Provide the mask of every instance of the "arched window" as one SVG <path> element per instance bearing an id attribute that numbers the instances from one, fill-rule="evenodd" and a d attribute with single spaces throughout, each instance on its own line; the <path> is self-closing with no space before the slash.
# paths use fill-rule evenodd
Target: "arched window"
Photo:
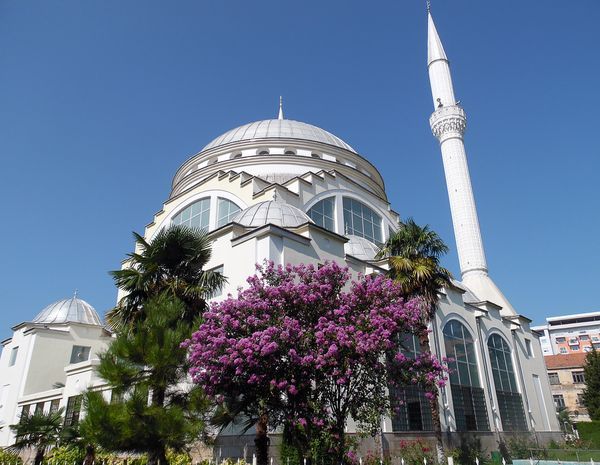
<path id="1" fill-rule="evenodd" d="M 335 217 L 334 213 L 335 209 L 335 197 L 328 197 L 318 202 L 309 209 L 308 216 L 318 225 L 331 231 L 335 231 Z"/>
<path id="2" fill-rule="evenodd" d="M 217 228 L 225 225 L 231 222 L 232 218 L 240 211 L 240 207 L 233 202 L 227 199 L 219 197 L 218 199 L 217 214 Z"/>
<path id="3" fill-rule="evenodd" d="M 172 222 L 173 225 L 183 225 L 196 228 L 205 229 L 209 229 L 210 202 L 210 198 L 208 197 L 199 200 L 190 205 L 173 217 Z"/>
<path id="4" fill-rule="evenodd" d="M 291 150 L 286 150 L 285 153 L 285 155 L 296 155 L 295 151 Z"/>
<path id="5" fill-rule="evenodd" d="M 433 431 L 433 426 L 430 405 L 423 388 L 417 385 L 410 385 L 401 387 L 389 386 L 390 401 L 393 413 L 391 418 L 392 426 L 392 431 L 396 432 L 403 431 Z M 419 342 L 416 336 L 411 334 L 403 334 L 398 344 L 400 351 L 409 358 L 414 358 L 421 352 Z"/>
<path id="6" fill-rule="evenodd" d="M 489 431 L 489 425 L 484 392 L 480 385 L 474 342 L 472 336 L 464 325 L 456 320 L 451 320 L 444 326 L 443 333 L 445 342 L 446 356 L 452 360 L 448 364 L 450 371 L 450 381 L 457 431 Z"/>
<path id="7" fill-rule="evenodd" d="M 517 386 L 511 356 L 511 351 L 509 346 L 503 338 L 499 334 L 494 334 L 488 338 L 488 348 L 499 410 L 503 428 L 504 431 L 527 431 L 527 426 L 524 412 L 522 399 Z"/>
<path id="8" fill-rule="evenodd" d="M 269 150 L 264 149 L 259 151 L 258 155 L 269 155 Z"/>
<path id="9" fill-rule="evenodd" d="M 344 230 L 345 234 L 351 234 L 368 239 L 372 242 L 378 244 L 382 244 L 382 231 L 381 226 L 382 222 L 382 218 L 370 208 L 361 202 L 352 198 L 343 197 L 344 221 Z"/>

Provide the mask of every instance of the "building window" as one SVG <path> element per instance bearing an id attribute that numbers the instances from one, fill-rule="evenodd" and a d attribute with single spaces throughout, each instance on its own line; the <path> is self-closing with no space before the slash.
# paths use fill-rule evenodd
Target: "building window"
<path id="1" fill-rule="evenodd" d="M 433 427 L 430 404 L 425 394 L 425 390 L 419 386 L 406 386 L 401 387 L 389 386 L 390 400 L 393 413 L 391 418 L 392 424 L 392 431 L 432 431 Z M 420 352 L 420 345 L 417 337 L 411 334 L 405 334 L 398 342 L 399 351 L 408 357 L 415 358 Z"/>
<path id="2" fill-rule="evenodd" d="M 19 346 L 16 347 L 12 348 L 10 355 L 8 366 L 10 367 L 15 365 L 18 353 Z"/>
<path id="3" fill-rule="evenodd" d="M 285 155 L 296 155 L 296 153 L 292 150 L 286 150 L 285 153 Z"/>
<path id="4" fill-rule="evenodd" d="M 561 355 L 562 354 L 566 354 L 567 353 L 567 349 L 564 347 L 560 347 L 559 351 Z"/>
<path id="5" fill-rule="evenodd" d="M 564 337 L 556 337 L 555 340 L 556 343 L 562 343 L 566 342 L 566 338 Z"/>
<path id="6" fill-rule="evenodd" d="M 562 394 L 557 394 L 553 395 L 553 398 L 556 408 L 564 408 L 565 406 L 565 402 Z"/>
<path id="7" fill-rule="evenodd" d="M 585 383 L 585 376 L 583 371 L 578 371 L 576 372 L 572 372 L 572 376 L 573 380 L 574 383 L 581 384 Z"/>
<path id="8" fill-rule="evenodd" d="M 267 150 L 262 150 L 257 154 L 262 155 L 269 155 L 269 151 Z"/>
<path id="9" fill-rule="evenodd" d="M 587 341 L 589 340 L 589 336 L 587 335 L 580 335 L 579 338 L 581 341 Z"/>
<path id="10" fill-rule="evenodd" d="M 89 359 L 91 347 L 87 346 L 83 346 L 73 345 L 70 361 L 71 364 L 83 362 Z"/>
<path id="11" fill-rule="evenodd" d="M 49 413 L 52 414 L 58 411 L 59 409 L 60 403 L 60 399 L 55 399 L 50 402 L 50 404 Z"/>
<path id="12" fill-rule="evenodd" d="M 558 373 L 552 372 L 554 373 L 548 373 L 548 375 L 549 381 L 551 385 L 559 385 L 560 383 L 559 377 Z"/>
<path id="13" fill-rule="evenodd" d="M 81 411 L 82 399 L 82 394 L 77 396 L 73 396 L 68 398 L 67 406 L 66 408 L 64 426 L 67 427 L 73 426 L 78 424 Z"/>
<path id="14" fill-rule="evenodd" d="M 504 431 L 527 431 L 527 426 L 524 412 L 522 399 L 517 386 L 512 361 L 510 347 L 499 334 L 494 334 L 488 338 L 488 348 L 496 393 L 500 415 Z"/>
<path id="15" fill-rule="evenodd" d="M 382 218 L 370 208 L 365 205 L 361 202 L 351 198 L 343 197 L 344 221 L 344 230 L 346 235 L 354 235 L 365 238 L 376 244 L 382 244 Z"/>
<path id="16" fill-rule="evenodd" d="M 29 405 L 24 405 L 22 408 L 20 417 L 20 421 L 22 421 L 30 415 L 31 404 L 27 404 Z"/>
<path id="17" fill-rule="evenodd" d="M 220 289 L 215 289 L 213 293 L 205 298 L 207 299 L 208 300 L 218 297 L 222 294 L 222 288 L 218 288 Z M 224 267 L 225 266 L 221 265 L 220 266 L 213 268 L 209 271 L 223 275 L 224 271 Z"/>
<path id="18" fill-rule="evenodd" d="M 43 402 L 39 402 L 35 404 L 35 408 L 34 413 L 35 415 L 39 415 L 43 414 L 44 407 L 45 403 Z"/>
<path id="19" fill-rule="evenodd" d="M 173 217 L 172 222 L 173 225 L 182 225 L 194 228 L 204 229 L 208 230 L 209 226 L 210 204 L 210 198 L 207 197 L 197 201 L 190 205 Z"/>
<path id="20" fill-rule="evenodd" d="M 489 425 L 485 400 L 484 391 L 481 387 L 479 378 L 473 338 L 465 326 L 457 320 L 452 320 L 445 325 L 443 330 L 446 354 L 452 360 L 447 363 L 450 369 L 450 386 L 453 400 L 457 431 L 489 431 Z"/>
<path id="21" fill-rule="evenodd" d="M 527 339 L 525 339 L 525 343 L 526 353 L 528 357 L 533 357 L 533 354 L 531 340 Z"/>
<path id="22" fill-rule="evenodd" d="M 218 201 L 217 210 L 217 228 L 225 225 L 231 222 L 232 218 L 241 210 L 239 206 L 233 202 L 227 199 L 218 197 L 217 203 Z"/>
<path id="23" fill-rule="evenodd" d="M 309 209 L 308 216 L 318 225 L 331 231 L 335 231 L 335 197 L 329 197 L 318 202 Z"/>

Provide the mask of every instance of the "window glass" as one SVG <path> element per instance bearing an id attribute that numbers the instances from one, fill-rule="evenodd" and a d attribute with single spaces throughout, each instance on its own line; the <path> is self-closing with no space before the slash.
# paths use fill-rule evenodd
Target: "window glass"
<path id="1" fill-rule="evenodd" d="M 477 363 L 473 338 L 465 326 L 457 320 L 450 320 L 443 329 L 444 341 L 447 357 L 452 359 L 447 363 L 450 370 L 450 385 L 454 407 L 457 431 L 489 431 L 489 426 L 484 391 L 480 386 Z"/>
<path id="2" fill-rule="evenodd" d="M 217 212 L 217 228 L 225 225 L 231 222 L 232 218 L 241 210 L 239 206 L 230 200 L 218 197 L 217 203 L 218 201 Z"/>
<path id="3" fill-rule="evenodd" d="M 43 414 L 44 406 L 45 403 L 43 402 L 39 402 L 35 404 L 35 409 L 34 414 L 37 415 Z"/>
<path id="4" fill-rule="evenodd" d="M 335 205 L 335 197 L 329 197 L 318 202 L 309 209 L 308 216 L 318 225 L 331 231 L 335 231 L 335 221 L 334 217 Z"/>
<path id="5" fill-rule="evenodd" d="M 205 229 L 209 228 L 210 198 L 204 198 L 192 204 L 173 217 L 172 222 L 173 225 L 182 225 L 194 228 Z"/>
<path id="6" fill-rule="evenodd" d="M 91 347 L 87 346 L 83 346 L 73 345 L 70 361 L 71 364 L 86 361 L 89 359 Z"/>
<path id="7" fill-rule="evenodd" d="M 382 232 L 381 228 L 382 218 L 370 208 L 359 201 L 345 196 L 343 200 L 344 218 L 344 230 L 345 234 L 353 234 L 367 239 L 374 243 L 378 244 L 382 244 Z"/>
<path id="8" fill-rule="evenodd" d="M 529 339 L 525 339 L 526 352 L 528 357 L 532 357 L 533 355 L 531 342 Z"/>
<path id="9" fill-rule="evenodd" d="M 12 348 L 9 360 L 9 364 L 8 365 L 9 367 L 15 365 L 19 347 L 16 347 Z"/>
<path id="10" fill-rule="evenodd" d="M 553 395 L 553 399 L 556 407 L 558 408 L 562 408 L 565 407 L 565 402 L 562 394 L 557 394 L 559 395 Z"/>
<path id="11" fill-rule="evenodd" d="M 551 385 L 556 385 L 560 384 L 559 376 L 558 373 L 548 373 L 548 375 L 549 381 Z"/>
<path id="12" fill-rule="evenodd" d="M 573 382 L 576 383 L 581 384 L 585 383 L 585 376 L 583 371 L 579 371 L 575 372 L 572 372 Z"/>
<path id="13" fill-rule="evenodd" d="M 20 419 L 21 421 L 25 419 L 25 418 L 29 416 L 31 407 L 31 404 L 27 404 L 29 405 L 25 405 L 22 407 Z"/>
<path id="14" fill-rule="evenodd" d="M 51 401 L 50 406 L 49 413 L 54 413 L 57 411 L 58 411 L 60 403 L 60 399 L 55 399 Z"/>
<path id="15" fill-rule="evenodd" d="M 82 399 L 82 394 L 77 396 L 73 396 L 68 398 L 65 416 L 64 426 L 68 427 L 73 426 L 78 424 L 81 411 Z"/>
<path id="16" fill-rule="evenodd" d="M 527 431 L 527 426 L 523 406 L 522 398 L 519 392 L 513 367 L 510 348 L 507 342 L 498 334 L 494 334 L 488 338 L 488 348 L 496 393 L 496 397 L 504 431 Z"/>

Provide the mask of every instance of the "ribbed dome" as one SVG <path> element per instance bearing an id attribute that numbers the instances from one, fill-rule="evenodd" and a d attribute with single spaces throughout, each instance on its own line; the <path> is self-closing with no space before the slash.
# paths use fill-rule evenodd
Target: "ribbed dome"
<path id="1" fill-rule="evenodd" d="M 344 250 L 346 254 L 362 260 L 373 260 L 379 251 L 379 247 L 365 238 L 354 235 L 348 235 L 349 241 L 344 244 Z"/>
<path id="2" fill-rule="evenodd" d="M 203 148 L 202 151 L 210 149 L 230 143 L 235 142 L 257 139 L 274 139 L 287 138 L 321 142 L 357 153 L 354 149 L 340 138 L 318 127 L 305 123 L 297 121 L 285 119 L 272 119 L 253 122 L 233 129 L 216 138 Z"/>
<path id="3" fill-rule="evenodd" d="M 232 220 L 232 221 L 247 227 L 259 227 L 268 224 L 273 224 L 282 227 L 296 227 L 306 223 L 313 222 L 306 214 L 296 207 L 274 200 L 258 203 L 238 213 Z"/>
<path id="4" fill-rule="evenodd" d="M 69 299 L 60 300 L 49 305 L 45 308 L 34 318 L 32 322 L 40 324 L 61 323 L 74 322 L 102 326 L 101 320 L 95 309 L 87 302 L 78 298 L 74 297 Z"/>

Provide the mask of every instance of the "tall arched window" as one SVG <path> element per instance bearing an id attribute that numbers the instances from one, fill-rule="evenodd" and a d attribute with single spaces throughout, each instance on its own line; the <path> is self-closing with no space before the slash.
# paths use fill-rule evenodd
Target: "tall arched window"
<path id="1" fill-rule="evenodd" d="M 503 338 L 499 334 L 494 334 L 488 338 L 488 347 L 499 410 L 503 428 L 504 431 L 527 431 L 527 426 L 524 412 L 522 399 L 517 386 L 511 356 L 511 351 L 509 346 Z"/>
<path id="2" fill-rule="evenodd" d="M 390 401 L 393 413 L 391 418 L 392 426 L 392 431 L 433 431 L 433 425 L 431 415 L 431 409 L 423 388 L 417 385 L 410 385 L 401 387 L 389 386 Z M 399 341 L 399 350 L 408 357 L 415 358 L 420 352 L 420 346 L 417 337 L 411 334 L 404 334 Z"/>
<path id="3" fill-rule="evenodd" d="M 446 356 L 452 360 L 447 363 L 450 369 L 450 384 L 454 408 L 454 413 L 457 431 L 489 431 L 489 424 L 484 392 L 480 384 L 473 338 L 465 326 L 457 320 L 451 320 L 444 326 L 443 333 L 445 342 Z"/>
<path id="4" fill-rule="evenodd" d="M 218 228 L 225 225 L 229 223 L 232 219 L 240 210 L 239 206 L 233 202 L 227 199 L 219 197 L 218 199 L 217 212 L 217 223 L 216 227 Z"/>
<path id="5" fill-rule="evenodd" d="M 183 225 L 196 228 L 205 229 L 209 229 L 210 203 L 210 198 L 208 197 L 199 200 L 190 205 L 173 217 L 172 222 L 173 225 Z"/>
<path id="6" fill-rule="evenodd" d="M 318 202 L 309 209 L 308 216 L 318 225 L 331 231 L 335 231 L 335 197 L 328 197 Z"/>
<path id="7" fill-rule="evenodd" d="M 382 232 L 381 228 L 382 218 L 370 208 L 361 202 L 352 198 L 343 197 L 344 221 L 344 229 L 345 234 L 351 234 L 368 239 L 372 242 L 378 244 L 382 244 Z"/>

